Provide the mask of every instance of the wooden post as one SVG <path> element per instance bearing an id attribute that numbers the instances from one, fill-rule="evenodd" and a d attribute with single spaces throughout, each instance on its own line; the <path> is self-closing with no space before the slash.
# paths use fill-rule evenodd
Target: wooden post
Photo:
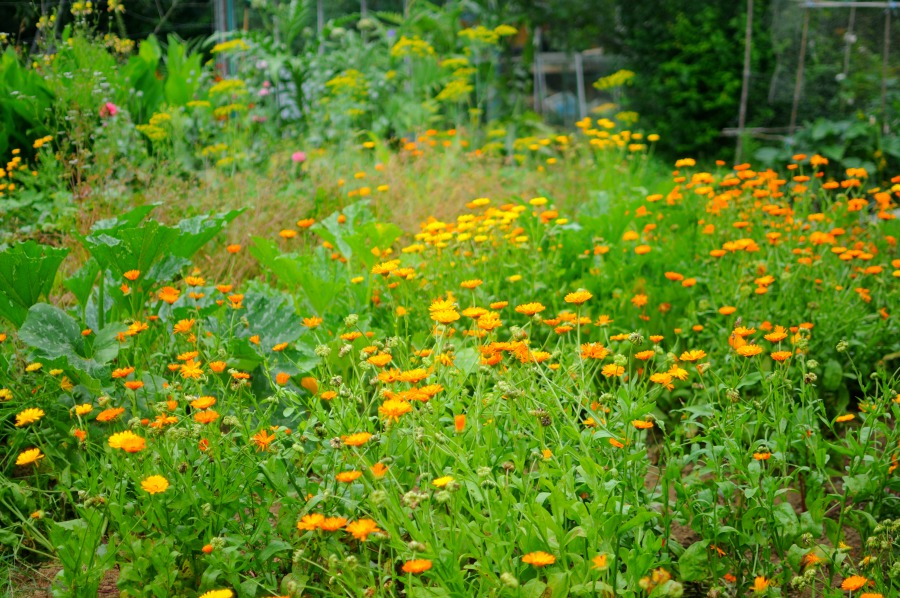
<path id="1" fill-rule="evenodd" d="M 888 63 L 889 59 L 890 45 L 891 21 L 891 9 L 885 9 L 884 34 L 882 73 L 881 100 L 882 133 L 886 135 L 889 131 L 887 115 L 886 94 L 887 96 Z"/>
<path id="2" fill-rule="evenodd" d="M 753 13 L 754 11 L 753 0 L 747 0 L 747 20 L 746 25 L 742 88 L 739 109 L 739 118 L 738 125 L 739 133 L 737 139 L 735 163 L 740 164 L 742 160 L 744 128 L 745 128 L 751 69 L 752 32 L 753 26 Z"/>
<path id="3" fill-rule="evenodd" d="M 587 109 L 583 64 L 583 57 L 581 52 L 577 52 L 574 57 L 575 61 L 576 80 L 578 104 L 579 106 L 579 118 L 584 118 L 587 114 Z"/>
<path id="4" fill-rule="evenodd" d="M 806 51 L 810 14 L 809 9 L 804 7 L 804 19 L 801 40 L 801 46 L 793 98 L 789 129 L 789 134 L 793 135 L 796 128 L 796 124 L 798 115 L 799 104 L 803 81 Z"/>

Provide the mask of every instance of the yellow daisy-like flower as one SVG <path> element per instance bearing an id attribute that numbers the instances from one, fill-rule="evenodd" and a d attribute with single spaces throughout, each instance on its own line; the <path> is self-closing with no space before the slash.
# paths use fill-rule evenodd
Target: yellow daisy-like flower
<path id="1" fill-rule="evenodd" d="M 220 590 L 212 590 L 205 593 L 198 598 L 232 598 L 234 595 L 232 590 L 226 589 L 222 589 Z"/>
<path id="2" fill-rule="evenodd" d="M 436 487 L 441 488 L 446 486 L 455 480 L 452 476 L 444 476 L 436 479 L 432 481 L 432 485 Z"/>
<path id="3" fill-rule="evenodd" d="M 28 408 L 17 414 L 15 426 L 20 427 L 36 422 L 42 418 L 45 414 L 44 410 L 37 408 Z"/>
<path id="4" fill-rule="evenodd" d="M 94 407 L 90 404 L 82 404 L 75 407 L 75 413 L 79 416 L 83 416 L 91 412 Z"/>
<path id="5" fill-rule="evenodd" d="M 20 466 L 32 464 L 44 457 L 39 448 L 34 448 L 26 450 L 19 454 L 16 460 L 16 465 Z"/>
<path id="6" fill-rule="evenodd" d="M 161 493 L 167 490 L 169 486 L 168 480 L 164 477 L 160 475 L 154 475 L 144 479 L 141 483 L 141 487 L 151 495 Z"/>
<path id="7" fill-rule="evenodd" d="M 567 294 L 564 299 L 567 303 L 579 305 L 587 301 L 593 297 L 591 293 L 585 290 L 580 290 L 575 292 Z"/>

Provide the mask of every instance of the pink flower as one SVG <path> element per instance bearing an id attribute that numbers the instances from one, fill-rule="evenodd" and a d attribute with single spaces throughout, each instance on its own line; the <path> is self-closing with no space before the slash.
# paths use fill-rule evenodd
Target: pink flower
<path id="1" fill-rule="evenodd" d="M 113 117 L 118 113 L 119 109 L 116 105 L 111 102 L 106 102 L 100 109 L 100 116 L 105 118 L 106 117 Z"/>
<path id="2" fill-rule="evenodd" d="M 292 154 L 291 158 L 294 163 L 302 163 L 306 161 L 306 156 L 305 152 L 301 151 L 297 151 Z"/>

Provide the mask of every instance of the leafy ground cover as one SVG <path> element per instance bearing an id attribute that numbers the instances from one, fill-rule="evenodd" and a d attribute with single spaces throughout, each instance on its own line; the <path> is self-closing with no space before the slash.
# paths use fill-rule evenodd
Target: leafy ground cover
<path id="1" fill-rule="evenodd" d="M 531 157 L 509 164 L 487 162 L 439 131 L 394 154 L 369 144 L 349 154 L 319 153 L 281 179 L 280 189 L 319 189 L 299 215 L 271 205 L 199 215 L 185 203 L 145 204 L 102 219 L 87 214 L 84 231 L 56 248 L 31 241 L 12 245 L 2 255 L 2 435 L 2 542 L 8 563 L 59 562 L 55 594 L 94 595 L 112 581 L 126 595 L 247 596 L 302 595 L 632 595 L 677 596 L 696 588 L 722 595 L 893 595 L 896 576 L 898 377 L 896 181 L 875 189 L 862 169 L 834 174 L 820 157 L 798 155 L 782 173 L 719 165 L 708 172 L 683 159 L 668 181 L 650 175 L 646 148 L 598 148 L 599 131 L 587 123 L 577 135 L 535 138 Z M 442 191 L 454 170 L 479 174 L 492 168 L 504 179 L 493 196 Z M 410 227 L 415 208 L 385 201 L 413 189 L 440 211 Z"/>

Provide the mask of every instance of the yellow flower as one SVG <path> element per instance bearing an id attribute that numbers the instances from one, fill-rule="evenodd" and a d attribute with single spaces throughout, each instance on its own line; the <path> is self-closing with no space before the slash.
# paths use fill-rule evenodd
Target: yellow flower
<path id="1" fill-rule="evenodd" d="M 212 590 L 205 593 L 198 598 L 232 598 L 234 595 L 232 591 L 228 589 L 223 589 L 221 590 Z"/>
<path id="2" fill-rule="evenodd" d="M 585 290 L 580 290 L 575 292 L 567 294 L 565 297 L 565 302 L 578 305 L 583 303 L 587 301 L 593 297 L 591 293 Z"/>
<path id="3" fill-rule="evenodd" d="M 44 410 L 37 408 L 28 408 L 17 414 L 15 426 L 20 427 L 36 422 L 42 418 L 45 414 Z"/>
<path id="4" fill-rule="evenodd" d="M 94 407 L 90 404 L 82 404 L 75 407 L 75 413 L 79 416 L 83 416 L 91 412 Z"/>
<path id="5" fill-rule="evenodd" d="M 452 476 L 443 476 L 432 481 L 432 485 L 436 487 L 441 488 L 446 486 L 455 480 Z"/>
<path id="6" fill-rule="evenodd" d="M 35 462 L 44 457 L 39 448 L 34 448 L 23 451 L 16 459 L 16 465 L 19 466 L 27 465 Z"/>
<path id="7" fill-rule="evenodd" d="M 26 372 L 32 373 L 30 372 L 35 372 L 41 369 L 43 364 L 39 362 L 29 364 L 26 368 Z"/>
<path id="8" fill-rule="evenodd" d="M 164 492 L 169 486 L 168 480 L 162 476 L 158 475 L 152 475 L 145 479 L 141 483 L 141 487 L 151 495 Z"/>

